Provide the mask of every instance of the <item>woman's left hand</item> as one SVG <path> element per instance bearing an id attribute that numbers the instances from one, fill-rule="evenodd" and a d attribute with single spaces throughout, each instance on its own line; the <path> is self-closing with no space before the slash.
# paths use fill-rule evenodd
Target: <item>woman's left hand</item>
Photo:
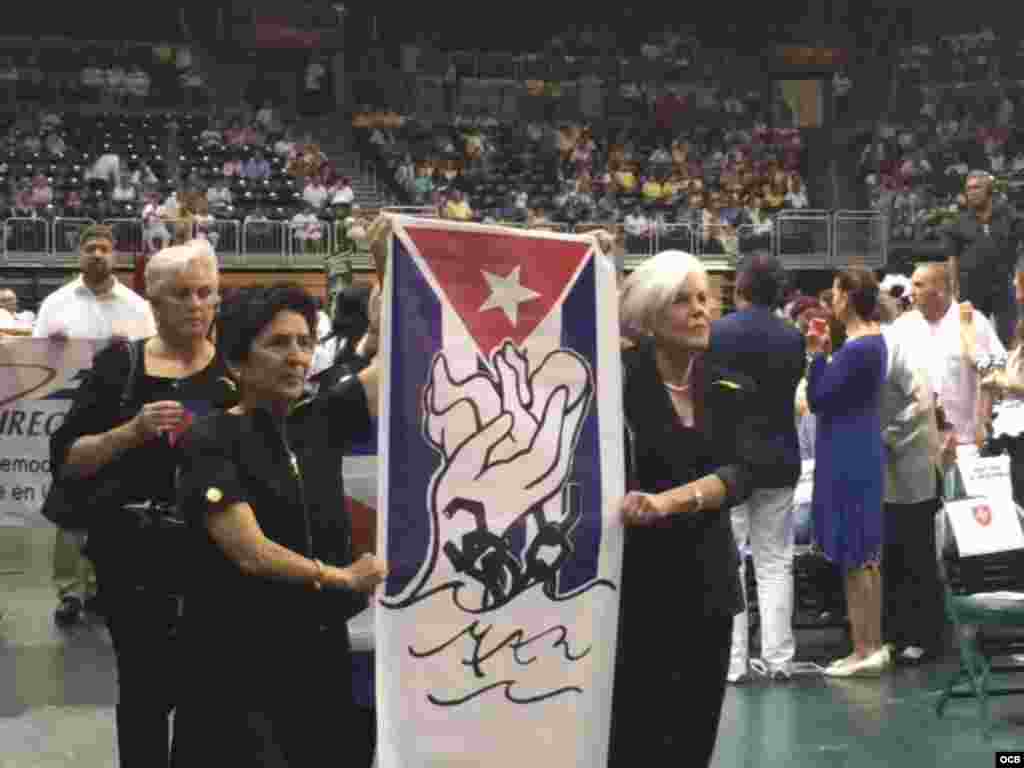
<path id="1" fill-rule="evenodd" d="M 620 508 L 625 525 L 649 525 L 667 516 L 670 512 L 668 501 L 663 494 L 651 494 L 639 492 L 629 492 L 623 499 Z"/>

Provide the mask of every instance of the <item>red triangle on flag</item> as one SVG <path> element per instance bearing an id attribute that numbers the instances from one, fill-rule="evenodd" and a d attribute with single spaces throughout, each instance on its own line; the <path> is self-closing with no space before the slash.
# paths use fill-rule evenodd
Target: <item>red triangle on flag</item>
<path id="1" fill-rule="evenodd" d="M 508 338 L 520 347 L 550 313 L 590 252 L 590 244 L 569 242 L 543 237 L 520 237 L 490 233 L 414 227 L 408 227 L 406 232 L 433 274 L 449 302 L 477 343 L 480 352 L 487 356 Z"/>

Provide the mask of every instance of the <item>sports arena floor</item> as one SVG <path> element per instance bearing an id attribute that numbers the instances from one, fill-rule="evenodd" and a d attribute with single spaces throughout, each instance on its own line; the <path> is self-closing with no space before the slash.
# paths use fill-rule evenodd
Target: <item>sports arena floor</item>
<path id="1" fill-rule="evenodd" d="M 728 690 L 714 763 L 715 768 L 766 766 L 832 768 L 967 766 L 992 766 L 995 750 L 1024 749 L 1024 696 L 992 699 L 994 730 L 991 742 L 982 742 L 973 700 L 953 700 L 941 721 L 933 713 L 937 694 L 956 663 L 954 650 L 941 662 L 914 669 L 898 669 L 879 680 L 838 681 L 815 676 L 797 677 L 787 683 L 754 683 Z M 114 658 L 104 626 L 93 621 L 63 632 L 51 621 L 55 601 L 51 588 L 6 578 L 0 582 L 0 730 L 0 768 L 116 768 L 114 718 Z M 839 629 L 798 630 L 799 659 L 822 662 L 845 650 Z M 680 727 L 685 728 L 686 716 L 680 712 Z"/>

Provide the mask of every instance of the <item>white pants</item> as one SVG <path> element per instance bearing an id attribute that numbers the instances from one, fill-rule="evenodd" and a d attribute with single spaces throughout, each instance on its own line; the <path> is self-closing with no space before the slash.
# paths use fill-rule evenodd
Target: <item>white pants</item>
<path id="1" fill-rule="evenodd" d="M 793 559 L 794 555 L 794 487 L 755 490 L 748 501 L 732 509 L 732 527 L 741 555 L 739 574 L 744 596 L 746 601 L 745 552 L 748 536 L 756 574 L 761 631 L 761 657 L 771 671 L 785 665 L 795 656 L 795 643 L 792 622 L 794 599 Z M 749 615 L 745 611 L 734 619 L 730 668 L 744 670 L 749 659 Z"/>

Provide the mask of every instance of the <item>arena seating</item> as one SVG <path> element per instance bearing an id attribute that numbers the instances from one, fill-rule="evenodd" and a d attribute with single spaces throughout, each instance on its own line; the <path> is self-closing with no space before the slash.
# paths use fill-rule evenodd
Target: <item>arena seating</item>
<path id="1" fill-rule="evenodd" d="M 1024 200 L 1024 136 L 1017 128 L 1013 117 L 1020 105 L 1021 89 L 1018 77 L 1023 70 L 1024 52 L 1016 39 L 1002 40 L 988 29 L 977 34 L 953 36 L 916 44 L 902 51 L 888 117 L 879 122 L 875 143 L 864 150 L 860 172 L 872 195 L 873 207 L 889 216 L 893 242 L 939 241 L 944 224 L 954 219 L 965 203 L 960 196 L 967 171 L 978 169 L 994 174 L 998 199 L 1016 204 Z"/>

